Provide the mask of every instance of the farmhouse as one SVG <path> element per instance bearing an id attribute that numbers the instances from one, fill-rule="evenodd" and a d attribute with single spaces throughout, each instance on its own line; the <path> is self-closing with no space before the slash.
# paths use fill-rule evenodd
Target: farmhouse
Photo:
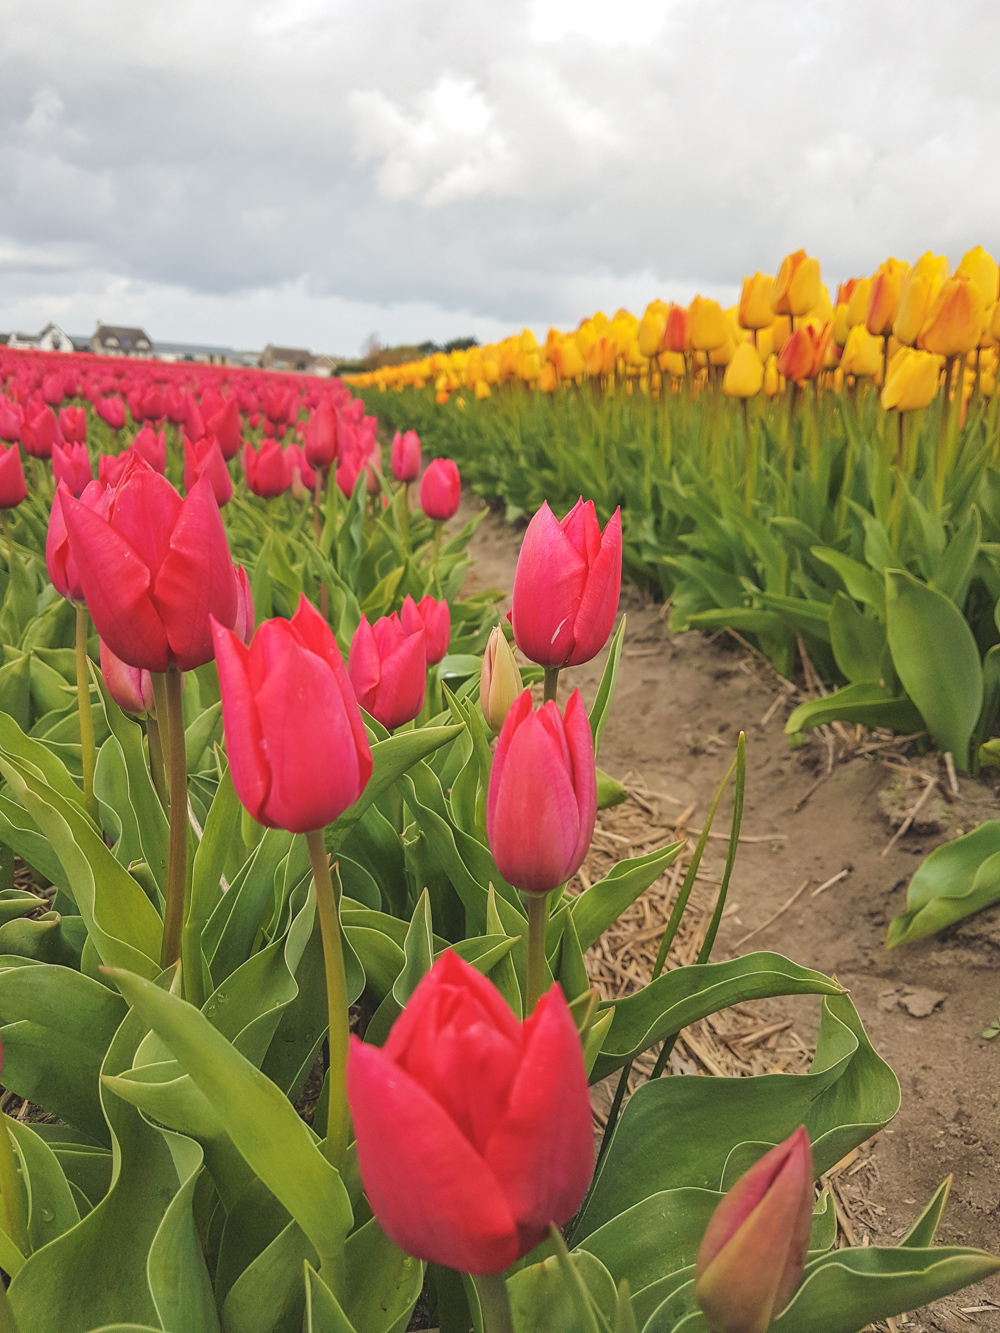
<path id="1" fill-rule="evenodd" d="M 150 356 L 153 352 L 152 341 L 143 329 L 137 327 L 111 326 L 98 323 L 89 343 L 89 350 L 94 353 L 112 356 Z"/>
<path id="2" fill-rule="evenodd" d="M 73 339 L 51 320 L 37 335 L 33 335 L 17 332 L 10 334 L 7 345 L 15 349 L 67 352 L 75 351 Z"/>

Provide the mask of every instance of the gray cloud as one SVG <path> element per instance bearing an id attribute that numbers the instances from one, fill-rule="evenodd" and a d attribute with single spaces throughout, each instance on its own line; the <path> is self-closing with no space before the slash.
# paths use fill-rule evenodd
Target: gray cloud
<path id="1" fill-rule="evenodd" d="M 1000 247 L 1000 178 L 992 168 L 1000 135 L 1000 104 L 993 91 L 1000 52 L 1000 12 L 985 0 L 931 6 L 926 0 L 813 0 L 520 0 L 502 7 L 479 0 L 173 0 L 16 3 L 0 0 L 0 326 L 36 326 L 51 316 L 84 332 L 96 317 L 142 319 L 155 335 L 258 344 L 272 337 L 349 351 L 374 327 L 386 338 L 443 337 L 467 331 L 490 337 L 523 323 L 571 325 L 594 308 L 707 291 L 731 296 L 744 272 L 775 267 L 785 252 L 802 244 L 821 257 L 829 280 L 869 270 L 885 255 Z"/>

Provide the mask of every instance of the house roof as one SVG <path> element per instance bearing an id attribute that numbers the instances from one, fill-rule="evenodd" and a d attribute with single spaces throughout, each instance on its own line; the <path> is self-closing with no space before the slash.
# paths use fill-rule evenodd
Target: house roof
<path id="1" fill-rule="evenodd" d="M 114 342 L 122 348 L 134 347 L 143 344 L 148 347 L 152 347 L 152 341 L 147 333 L 139 327 L 119 326 L 114 326 L 98 323 L 94 336 L 103 344 Z"/>

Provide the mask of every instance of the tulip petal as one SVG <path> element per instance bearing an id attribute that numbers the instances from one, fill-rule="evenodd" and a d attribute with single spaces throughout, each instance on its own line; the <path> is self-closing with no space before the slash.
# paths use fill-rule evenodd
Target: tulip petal
<path id="1" fill-rule="evenodd" d="M 333 674 L 350 724 L 354 749 L 358 758 L 360 783 L 363 790 L 372 774 L 373 762 L 370 746 L 353 686 L 332 629 L 316 609 L 303 595 L 291 623 L 305 646 L 325 660 Z"/>
<path id="2" fill-rule="evenodd" d="M 270 785 L 269 771 L 264 756 L 261 731 L 256 704 L 251 686 L 249 668 L 249 651 L 232 631 L 213 620 L 212 627 L 216 663 L 219 676 L 227 756 L 235 788 L 242 804 L 258 823 L 264 823 L 263 811 Z"/>
<path id="3" fill-rule="evenodd" d="M 572 763 L 573 781 L 579 815 L 579 837 L 571 858 L 572 870 L 567 872 L 567 876 L 574 874 L 586 857 L 593 835 L 597 810 L 597 785 L 593 737 L 588 716 L 578 690 L 574 690 L 567 703 L 563 723 L 565 736 Z"/>
<path id="4" fill-rule="evenodd" d="M 155 672 L 165 671 L 170 662 L 170 650 L 165 630 L 150 594 L 150 571 L 132 546 L 111 527 L 110 523 L 79 502 L 64 495 L 62 508 L 72 555 L 77 564 L 82 590 L 98 634 L 123 662 Z"/>
<path id="5" fill-rule="evenodd" d="M 619 507 L 609 521 L 602 536 L 599 552 L 590 567 L 573 626 L 574 644 L 568 665 L 578 665 L 590 660 L 604 647 L 613 627 L 620 596 L 622 565 L 622 533 Z"/>
<path id="6" fill-rule="evenodd" d="M 512 622 L 517 646 L 532 660 L 544 666 L 565 666 L 572 654 L 577 613 L 587 580 L 587 563 L 555 518 L 547 503 L 543 503 L 526 530 L 516 568 L 513 591 Z"/>
<path id="7" fill-rule="evenodd" d="M 415 718 L 423 706 L 426 680 L 426 665 L 423 628 L 404 638 L 397 650 L 382 658 L 380 678 L 371 712 L 387 729 L 391 730 Z"/>
<path id="8" fill-rule="evenodd" d="M 235 624 L 238 609 L 237 582 L 225 532 L 210 481 L 204 475 L 193 487 L 181 505 L 170 540 L 170 548 L 156 576 L 154 595 L 171 648 L 181 670 L 193 669 L 211 660 L 213 655 L 210 615 L 229 629 Z"/>
<path id="9" fill-rule="evenodd" d="M 146 565 L 154 581 L 159 570 L 170 549 L 171 536 L 182 507 L 182 500 L 172 485 L 137 453 L 131 455 L 113 498 L 109 519 L 114 530 L 129 543 Z"/>
<path id="10" fill-rule="evenodd" d="M 580 1039 L 559 986 L 553 985 L 524 1025 L 524 1046 L 521 1062 L 509 1096 L 506 1115 L 485 1149 L 484 1158 L 502 1187 L 521 1230 L 542 1239 L 550 1222 L 560 1226 L 576 1213 L 590 1183 L 594 1150 L 593 1129 Z"/>
<path id="11" fill-rule="evenodd" d="M 501 1272 L 518 1257 L 519 1239 L 511 1209 L 492 1172 L 447 1114 L 415 1080 L 378 1049 L 352 1038 L 347 1070 L 348 1097 L 355 1126 L 359 1163 L 368 1199 L 383 1229 L 397 1245 L 412 1256 L 474 1274 Z"/>
<path id="12" fill-rule="evenodd" d="M 348 673 L 359 705 L 371 714 L 381 672 L 381 664 L 378 650 L 372 628 L 363 614 L 361 620 L 352 638 L 348 661 Z"/>

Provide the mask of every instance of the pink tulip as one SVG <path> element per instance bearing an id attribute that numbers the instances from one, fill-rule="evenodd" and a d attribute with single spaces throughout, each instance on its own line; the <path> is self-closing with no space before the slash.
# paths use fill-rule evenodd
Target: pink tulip
<path id="1" fill-rule="evenodd" d="M 322 828 L 358 799 L 372 773 L 372 757 L 361 715 L 331 628 L 303 596 L 292 620 L 274 619 L 262 624 L 248 649 L 235 634 L 212 622 L 221 692 L 227 753 L 234 784 L 242 803 L 257 822 L 299 833 Z"/>
<path id="2" fill-rule="evenodd" d="M 616 510 L 602 536 L 593 503 L 580 500 L 560 523 L 545 502 L 529 523 L 523 541 L 514 578 L 511 621 L 517 646 L 530 659 L 545 667 L 556 668 L 587 662 L 603 648 L 612 629 L 620 595 L 622 560 L 621 510 Z"/>
<path id="3" fill-rule="evenodd" d="M 194 443 L 186 435 L 184 439 L 185 462 L 184 481 L 185 491 L 190 490 L 200 477 L 207 476 L 220 509 L 232 499 L 233 489 L 231 477 L 216 438 L 207 435 Z"/>
<path id="4" fill-rule="evenodd" d="M 92 467 L 86 446 L 78 444 L 60 446 L 56 443 L 52 450 L 53 472 L 57 483 L 61 481 L 65 482 L 73 496 L 79 497 L 85 488 L 93 479 Z"/>
<path id="5" fill-rule="evenodd" d="M 235 568 L 237 580 L 237 610 L 233 631 L 243 644 L 249 645 L 253 635 L 255 626 L 255 610 L 249 578 L 244 567 L 236 564 Z"/>
<path id="6" fill-rule="evenodd" d="M 311 413 L 306 427 L 304 452 L 306 460 L 315 468 L 326 474 L 337 458 L 338 445 L 337 416 L 333 407 L 328 401 L 323 401 Z"/>
<path id="7" fill-rule="evenodd" d="M 587 1191 L 593 1166 L 593 1130 L 586 1077 L 578 1034 L 559 986 L 554 984 L 522 1025 L 488 980 L 449 949 L 420 982 L 381 1049 L 352 1037 L 346 1083 L 365 1193 L 383 1230 L 398 1246 L 415 1257 L 473 1274 L 500 1273 L 548 1236 L 550 1223 L 560 1226 L 573 1216 Z"/>
<path id="8" fill-rule="evenodd" d="M 258 452 L 248 443 L 244 446 L 243 457 L 244 468 L 248 485 L 252 492 L 262 498 L 269 499 L 281 495 L 288 489 L 289 479 L 286 473 L 282 448 L 275 440 L 266 440 Z"/>
<path id="9" fill-rule="evenodd" d="M 403 434 L 397 431 L 393 439 L 391 449 L 391 466 L 395 479 L 401 483 L 410 483 L 416 480 L 420 473 L 421 459 L 421 444 L 417 433 L 411 429 Z"/>
<path id="10" fill-rule="evenodd" d="M 51 581 L 61 596 L 73 602 L 82 604 L 85 600 L 78 568 L 70 548 L 63 509 L 64 500 L 73 498 L 66 482 L 59 482 L 51 507 L 46 540 L 46 565 Z M 112 493 L 102 480 L 93 480 L 83 489 L 79 502 L 106 520 Z"/>
<path id="11" fill-rule="evenodd" d="M 405 633 L 412 634 L 422 628 L 424 632 L 425 651 L 428 666 L 437 665 L 448 653 L 451 625 L 449 603 L 443 598 L 439 603 L 429 593 L 416 604 L 411 596 L 407 595 L 400 613 L 400 622 Z"/>
<path id="12" fill-rule="evenodd" d="M 123 711 L 139 716 L 154 712 L 154 699 L 151 675 L 148 671 L 128 665 L 115 656 L 102 640 L 100 644 L 100 667 L 105 684 L 113 700 Z"/>
<path id="13" fill-rule="evenodd" d="M 230 398 L 219 408 L 210 414 L 204 411 L 206 431 L 217 439 L 224 458 L 228 463 L 239 451 L 242 444 L 242 420 L 238 404 L 235 398 Z"/>
<path id="14" fill-rule="evenodd" d="M 371 626 L 364 614 L 353 637 L 349 653 L 348 670 L 359 704 L 390 731 L 416 717 L 423 706 L 426 674 L 425 637 L 422 627 L 407 635 L 395 613 L 389 617 L 382 617 Z"/>
<path id="15" fill-rule="evenodd" d="M 584 861 L 593 835 L 597 809 L 596 769 L 590 724 L 578 690 L 572 692 L 562 717 L 555 702 L 546 702 L 538 712 L 533 712 L 530 690 L 525 690 L 510 708 L 501 731 L 493 763 L 487 801 L 487 837 L 498 868 L 511 885 L 530 892 L 548 892 L 570 879 Z"/>
<path id="16" fill-rule="evenodd" d="M 17 506 L 27 497 L 27 489 L 19 450 L 15 444 L 5 448 L 0 448 L 0 509 L 9 509 Z"/>
<path id="17" fill-rule="evenodd" d="M 98 478 L 102 484 L 112 488 L 116 486 L 122 475 L 130 456 L 127 450 L 116 456 L 101 454 L 99 458 Z"/>
<path id="18" fill-rule="evenodd" d="M 420 492 L 420 505 L 427 517 L 437 521 L 445 521 L 453 516 L 457 510 L 461 499 L 461 480 L 457 465 L 451 459 L 435 459 L 428 466 L 421 481 Z"/>
<path id="19" fill-rule="evenodd" d="M 147 423 L 137 434 L 133 440 L 130 447 L 133 452 L 141 456 L 154 470 L 162 475 L 166 469 L 166 437 L 164 431 L 156 432 Z"/>
<path id="20" fill-rule="evenodd" d="M 20 441 L 25 417 L 24 410 L 20 404 L 8 398 L 0 397 L 0 440 L 11 443 Z"/>
<path id="21" fill-rule="evenodd" d="M 813 1164 L 808 1132 L 801 1125 L 789 1138 L 766 1154 L 737 1181 L 712 1214 L 698 1253 L 695 1274 L 695 1295 L 713 1330 L 723 1333 L 763 1333 L 788 1303 L 801 1283 L 809 1242 L 813 1208 Z"/>
<path id="22" fill-rule="evenodd" d="M 306 461 L 303 452 L 297 444 L 292 443 L 284 447 L 284 464 L 289 486 L 296 499 L 303 500 L 313 492 L 316 484 L 316 474 Z"/>
<path id="23" fill-rule="evenodd" d="M 57 444 L 62 445 L 64 440 L 59 421 L 51 407 L 44 407 L 40 411 L 26 415 L 21 432 L 21 441 L 26 453 L 38 459 L 49 459 L 52 455 L 53 446 Z"/>
<path id="24" fill-rule="evenodd" d="M 107 397 L 99 400 L 96 404 L 95 409 L 98 415 L 114 430 L 120 430 L 124 427 L 126 419 L 126 411 L 124 402 L 118 397 Z"/>
<path id="25" fill-rule="evenodd" d="M 65 397 L 62 377 L 54 374 L 47 374 L 42 381 L 42 395 L 46 403 L 50 406 L 58 406 Z"/>
<path id="26" fill-rule="evenodd" d="M 70 443 L 86 444 L 87 438 L 87 421 L 86 412 L 83 407 L 66 406 L 59 412 L 59 425 L 63 438 Z"/>

